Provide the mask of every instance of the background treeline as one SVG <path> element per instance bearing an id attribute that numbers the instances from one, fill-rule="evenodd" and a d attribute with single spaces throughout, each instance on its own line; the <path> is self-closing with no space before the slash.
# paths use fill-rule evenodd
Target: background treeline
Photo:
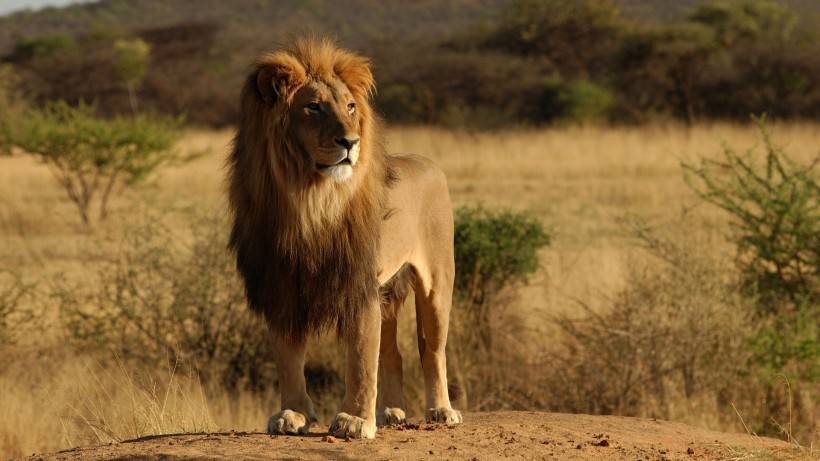
<path id="1" fill-rule="evenodd" d="M 221 127 L 235 122 L 240 81 L 252 57 L 297 33 L 316 32 L 337 37 L 340 41 L 373 57 L 379 86 L 378 105 L 389 121 L 483 127 L 575 121 L 611 121 L 635 123 L 672 118 L 693 122 L 702 119 L 748 120 L 749 114 L 766 112 L 777 118 L 817 119 L 820 112 L 820 3 L 797 0 L 681 1 L 668 8 L 667 2 L 630 0 L 459 0 L 406 2 L 398 1 L 330 0 L 156 1 L 109 0 L 66 8 L 19 13 L 0 19 L 0 55 L 13 66 L 27 96 L 40 102 L 59 98 L 73 102 L 96 100 L 98 109 L 108 115 L 132 111 L 136 100 L 142 109 L 171 114 L 185 114 L 189 123 Z M 145 73 L 128 82 L 122 76 L 122 44 L 147 44 Z"/>

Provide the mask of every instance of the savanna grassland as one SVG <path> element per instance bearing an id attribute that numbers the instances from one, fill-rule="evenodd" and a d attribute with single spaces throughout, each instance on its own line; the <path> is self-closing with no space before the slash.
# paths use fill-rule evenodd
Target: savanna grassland
<path id="1" fill-rule="evenodd" d="M 480 204 L 530 212 L 551 231 L 551 244 L 540 252 L 541 269 L 522 287 L 509 295 L 491 319 L 501 357 L 495 375 L 482 374 L 481 361 L 459 348 L 459 332 L 471 332 L 455 314 L 450 350 L 451 375 L 463 385 L 462 406 L 465 410 L 537 409 L 659 417 L 724 431 L 777 431 L 776 427 L 808 457 L 817 452 L 818 388 L 771 376 L 769 388 L 744 374 L 744 344 L 733 340 L 751 327 L 740 303 L 723 291 L 734 254 L 726 214 L 702 202 L 685 182 L 680 162 L 719 154 L 723 142 L 742 150 L 760 143 L 756 127 L 716 123 L 689 127 L 677 124 L 614 128 L 592 126 L 476 132 L 420 127 L 392 127 L 385 133 L 390 153 L 412 152 L 432 157 L 446 172 L 455 206 Z M 66 304 L 64 285 L 92 290 L 105 279 L 104 269 L 147 227 L 167 230 L 170 241 L 190 250 L 223 252 L 225 235 L 224 163 L 232 131 L 188 130 L 178 148 L 199 155 L 194 161 L 162 170 L 149 183 L 115 197 L 109 219 L 86 229 L 46 167 L 21 154 L 0 158 L 0 267 L 20 278 L 18 304 L 33 309 L 32 317 L 13 330 L 15 345 L 4 349 L 0 374 L 0 455 L 4 458 L 159 433 L 210 431 L 219 429 L 262 430 L 268 415 L 278 406 L 271 384 L 256 387 L 200 377 L 217 363 L 150 364 L 119 356 L 122 344 L 91 350 L 75 347 L 70 324 L 59 312 L 64 306 L 93 305 L 88 299 Z M 590 370 L 572 367 L 583 340 L 595 334 L 630 337 L 646 330 L 663 340 L 658 363 L 672 371 L 660 371 L 638 351 L 632 356 L 590 348 L 602 377 L 634 374 L 651 377 L 637 383 L 611 378 L 608 388 L 589 388 Z M 313 390 L 325 420 L 336 408 L 339 393 L 334 375 L 344 357 L 331 338 L 317 341 L 311 356 L 325 385 Z M 820 144 L 820 127 L 810 123 L 770 124 L 771 135 L 797 160 L 812 160 Z M 401 320 L 406 389 L 410 416 L 421 415 L 421 373 L 416 359 L 412 309 L 404 309 Z M 672 277 L 658 254 L 689 260 L 678 278 Z M 587 330 L 572 323 L 573 318 L 605 319 L 613 330 Z M 685 363 L 682 382 L 678 376 L 678 359 L 715 345 L 714 354 Z M 695 298 L 670 311 L 642 309 L 691 295 Z M 626 306 L 638 306 L 627 319 L 605 316 Z M 676 242 L 676 249 L 653 254 L 653 242 Z M 241 334 L 262 329 L 261 322 L 251 320 Z M 196 228 L 205 222 L 217 229 L 203 236 Z M 199 268 L 180 266 L 179 276 L 194 274 Z M 192 225 L 191 214 L 213 217 Z M 786 402 L 767 414 L 761 407 Z M 680 314 L 689 305 L 698 307 L 692 315 Z M 647 229 L 665 240 L 646 237 Z M 236 289 L 230 282 L 218 289 Z"/>

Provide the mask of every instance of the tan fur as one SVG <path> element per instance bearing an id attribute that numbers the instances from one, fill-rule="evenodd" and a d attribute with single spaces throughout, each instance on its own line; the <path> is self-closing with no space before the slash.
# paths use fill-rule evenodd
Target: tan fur
<path id="1" fill-rule="evenodd" d="M 282 410 L 271 418 L 268 429 L 272 433 L 304 433 L 315 419 L 314 407 L 306 392 L 303 369 L 306 337 L 334 325 L 348 348 L 345 400 L 330 430 L 340 436 L 371 437 L 375 434 L 377 369 L 381 368 L 380 419 L 393 424 L 404 420 L 400 359 L 396 345 L 396 314 L 410 288 L 416 292 L 421 357 L 427 387 L 428 419 L 454 424 L 461 421 L 461 415 L 449 406 L 444 351 L 453 284 L 452 213 L 444 175 L 427 161 L 417 157 L 393 157 L 386 155 L 378 138 L 378 122 L 369 103 L 375 85 L 367 60 L 326 41 L 298 40 L 292 49 L 266 54 L 259 59 L 247 79 L 241 95 L 241 118 L 229 164 L 229 196 L 234 225 L 229 246 L 235 251 L 251 309 L 264 315 L 272 332 L 282 395 Z"/>

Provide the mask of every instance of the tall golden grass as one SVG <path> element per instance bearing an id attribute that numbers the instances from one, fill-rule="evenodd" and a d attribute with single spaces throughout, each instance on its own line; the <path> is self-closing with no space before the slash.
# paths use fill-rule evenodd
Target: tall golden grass
<path id="1" fill-rule="evenodd" d="M 480 204 L 530 210 L 555 230 L 555 241 L 542 255 L 543 269 L 516 301 L 516 316 L 533 319 L 573 311 L 581 300 L 592 309 L 600 309 L 627 283 L 637 255 L 619 220 L 632 214 L 660 223 L 673 222 L 683 213 L 698 213 L 708 235 L 719 233 L 726 218 L 720 212 L 703 206 L 683 182 L 679 161 L 718 153 L 723 141 L 735 146 L 751 146 L 758 137 L 754 126 L 714 124 L 697 126 L 665 125 L 614 128 L 594 126 L 515 130 L 495 133 L 475 133 L 423 127 L 393 127 L 385 133 L 390 152 L 413 152 L 433 158 L 446 171 L 455 205 Z M 125 439 L 153 433 L 226 429 L 263 430 L 266 418 L 276 406 L 276 397 L 203 387 L 196 378 L 177 370 L 136 370 L 125 367 L 104 367 L 67 349 L 52 300 L 38 290 L 27 302 L 41 309 L 38 317 L 48 334 L 26 335 L 17 345 L 0 349 L 0 457 L 18 456 L 77 445 Z M 0 268 L 14 271 L 26 281 L 47 285 L 57 274 L 82 283 L 95 283 L 95 273 L 87 268 L 110 254 L 144 208 L 225 210 L 223 168 L 231 131 L 191 131 L 187 133 L 179 149 L 209 153 L 187 165 L 166 169 L 148 185 L 115 199 L 109 220 L 89 232 L 82 227 L 71 204 L 67 202 L 44 166 L 21 154 L 0 159 Z M 820 145 L 820 129 L 816 124 L 772 124 L 771 133 L 797 159 L 812 158 Z M 411 313 L 405 308 L 401 349 L 407 359 L 406 380 L 421 380 L 410 332 Z M 712 418 L 683 403 L 676 417 L 723 429 L 738 430 L 740 423 L 726 425 L 725 418 Z M 534 322 L 528 336 L 548 343 L 549 324 Z M 418 388 L 407 386 L 411 410 L 420 408 Z M 711 238 L 712 251 L 730 254 L 732 250 L 719 238 Z M 546 344 L 532 344 L 533 354 L 541 353 Z M 173 211 L 166 214 L 169 226 L 176 225 Z"/>

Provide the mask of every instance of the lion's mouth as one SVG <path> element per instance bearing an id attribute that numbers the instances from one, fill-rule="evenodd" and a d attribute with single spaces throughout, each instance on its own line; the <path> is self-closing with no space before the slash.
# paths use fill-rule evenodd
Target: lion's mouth
<path id="1" fill-rule="evenodd" d="M 316 163 L 317 169 L 322 170 L 326 170 L 334 167 L 346 165 L 351 165 L 352 167 L 352 162 L 349 157 L 347 157 L 334 164 L 326 164 Z"/>

